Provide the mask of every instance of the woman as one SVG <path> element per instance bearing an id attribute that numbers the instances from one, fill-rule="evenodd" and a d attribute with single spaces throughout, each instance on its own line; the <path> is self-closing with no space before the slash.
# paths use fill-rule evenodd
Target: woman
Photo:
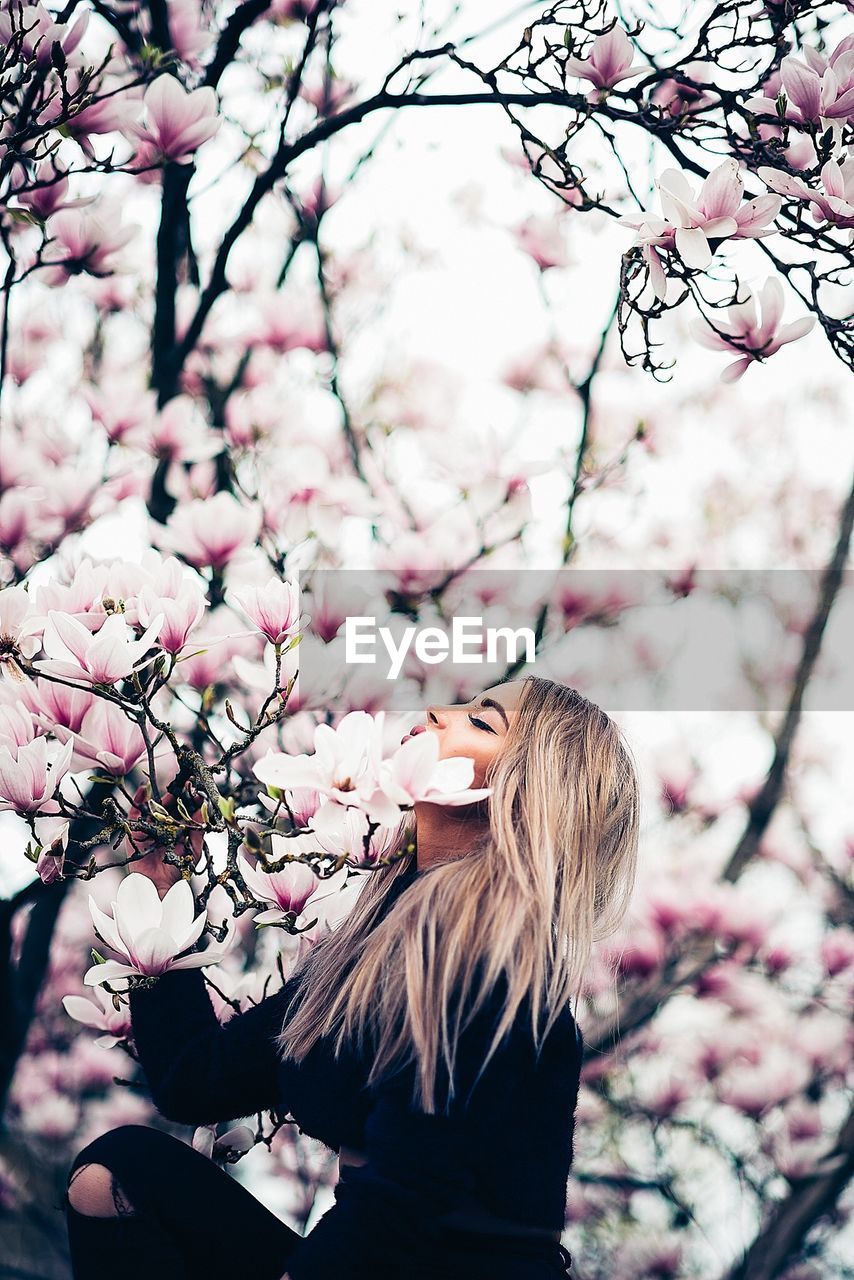
<path id="1" fill-rule="evenodd" d="M 568 1273 L 562 1234 L 582 1052 L 581 1036 L 569 1005 L 581 986 L 592 943 L 616 929 L 627 908 L 635 877 L 639 800 L 636 770 L 619 730 L 604 712 L 569 687 L 533 676 L 495 686 L 467 705 L 428 707 L 425 730 L 437 736 L 441 757 L 467 756 L 476 762 L 472 787 L 492 787 L 489 799 L 463 807 L 415 805 L 415 851 L 370 874 L 346 920 L 306 955 L 282 990 L 220 1025 L 199 969 L 167 972 L 150 988 L 130 993 L 134 1040 L 156 1106 L 165 1117 L 195 1126 L 271 1110 L 340 1153 L 335 1203 L 305 1238 L 288 1228 L 218 1166 L 174 1137 L 140 1125 L 113 1129 L 79 1152 L 70 1171 L 67 1214 L 75 1280 L 246 1276 L 251 1280 L 329 1280 L 340 1277 L 529 1280 Z M 165 893 L 171 871 L 160 863 L 154 880 Z"/>

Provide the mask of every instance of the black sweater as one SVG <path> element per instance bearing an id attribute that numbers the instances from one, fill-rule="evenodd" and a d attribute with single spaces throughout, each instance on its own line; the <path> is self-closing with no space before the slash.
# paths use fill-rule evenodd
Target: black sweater
<path id="1" fill-rule="evenodd" d="M 451 1211 L 477 1212 L 544 1229 L 563 1229 L 582 1050 L 581 1034 L 568 1008 L 560 1015 L 537 1057 L 526 1002 L 473 1089 L 503 1007 L 502 983 L 460 1035 L 450 1114 L 429 1115 L 412 1106 L 413 1065 L 378 1086 L 365 1087 L 369 1066 L 348 1049 L 336 1060 L 330 1043 L 320 1040 L 301 1063 L 280 1060 L 272 1041 L 282 1027 L 293 989 L 289 983 L 250 1009 L 219 1023 L 199 969 L 166 972 L 152 987 L 130 993 L 134 1044 L 156 1108 L 167 1118 L 196 1126 L 271 1111 L 293 1118 L 300 1130 L 337 1151 L 344 1145 L 364 1151 L 367 1163 L 349 1168 L 336 1189 L 336 1204 L 319 1221 L 287 1266 L 293 1280 L 348 1274 L 357 1258 L 367 1273 L 385 1257 L 417 1246 L 419 1228 Z M 380 914 L 384 914 L 417 873 L 414 866 L 397 878 Z"/>

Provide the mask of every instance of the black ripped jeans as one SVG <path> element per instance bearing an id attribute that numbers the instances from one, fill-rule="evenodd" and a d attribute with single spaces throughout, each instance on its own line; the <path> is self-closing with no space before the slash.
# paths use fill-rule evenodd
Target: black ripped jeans
<path id="1" fill-rule="evenodd" d="M 236 1280 L 280 1280 L 304 1238 L 277 1218 L 244 1187 L 211 1160 L 177 1138 L 151 1127 L 125 1124 L 100 1136 L 77 1153 L 68 1173 L 69 1184 L 78 1168 L 89 1163 L 104 1166 L 115 1176 L 114 1199 L 118 1217 L 96 1217 L 80 1212 L 65 1199 L 73 1280 Z M 389 1257 L 380 1269 L 371 1267 L 370 1280 L 503 1280 L 546 1280 L 553 1276 L 571 1277 L 569 1253 L 558 1242 L 510 1242 L 507 1238 L 447 1230 L 435 1255 L 415 1241 L 404 1257 Z"/>
<path id="2" fill-rule="evenodd" d="M 69 1172 L 69 1183 L 76 1169 L 85 1164 L 100 1164 L 111 1171 L 123 1195 L 116 1198 L 117 1217 L 93 1217 L 80 1212 L 65 1200 L 73 1280 L 231 1280 L 240 1275 L 256 1280 L 279 1280 L 302 1237 L 267 1210 L 249 1191 L 207 1157 L 180 1140 L 154 1128 L 126 1124 L 101 1135 L 77 1154 Z M 123 1210 L 122 1199 L 128 1200 L 132 1215 Z"/>

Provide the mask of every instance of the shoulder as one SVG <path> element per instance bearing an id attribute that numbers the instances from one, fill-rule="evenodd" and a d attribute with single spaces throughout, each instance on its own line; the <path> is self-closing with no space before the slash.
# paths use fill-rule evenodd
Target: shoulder
<path id="1" fill-rule="evenodd" d="M 535 1026 L 532 993 L 526 993 L 510 1016 L 511 999 L 507 976 L 502 974 L 479 1007 L 463 1022 L 458 1044 L 458 1060 L 463 1076 L 467 1078 L 499 1071 L 528 1075 L 548 1068 L 571 1073 L 580 1067 L 583 1050 L 581 1033 L 570 1006 L 565 1004 L 552 1019 L 546 1006 L 540 1008 L 538 1020 Z"/>

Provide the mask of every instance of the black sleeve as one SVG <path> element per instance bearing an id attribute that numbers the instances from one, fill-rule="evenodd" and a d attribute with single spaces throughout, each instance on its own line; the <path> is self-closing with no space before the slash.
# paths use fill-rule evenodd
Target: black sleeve
<path id="1" fill-rule="evenodd" d="M 251 1115 L 258 1111 L 273 1109 L 280 1104 L 279 1060 L 273 1041 L 282 1028 L 290 998 L 287 984 L 257 1005 L 220 1023 L 209 997 L 200 968 L 166 971 L 152 987 L 131 991 L 129 998 L 133 1035 L 138 1057 L 155 1106 L 165 1117 L 182 1123 L 198 1125 Z"/>

